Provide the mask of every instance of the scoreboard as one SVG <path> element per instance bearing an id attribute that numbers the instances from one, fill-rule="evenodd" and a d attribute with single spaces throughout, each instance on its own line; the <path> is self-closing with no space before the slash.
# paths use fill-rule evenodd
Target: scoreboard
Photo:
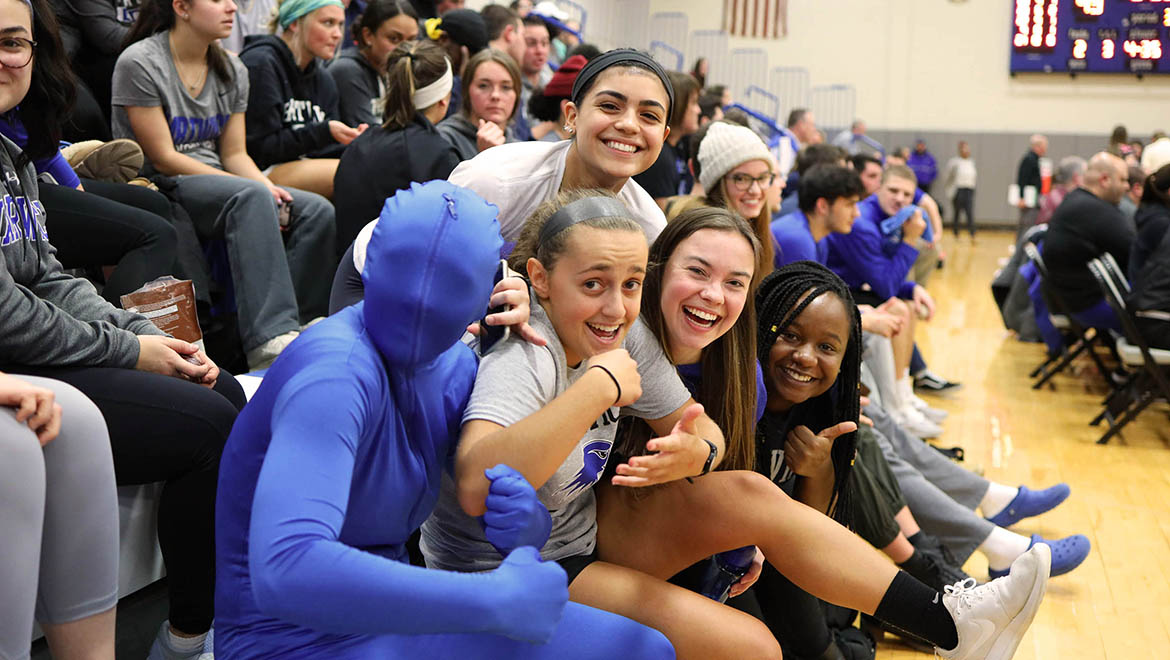
<path id="1" fill-rule="evenodd" d="M 1170 0 L 1013 0 L 1010 72 L 1112 73 L 1143 74 L 1170 73 Z"/>

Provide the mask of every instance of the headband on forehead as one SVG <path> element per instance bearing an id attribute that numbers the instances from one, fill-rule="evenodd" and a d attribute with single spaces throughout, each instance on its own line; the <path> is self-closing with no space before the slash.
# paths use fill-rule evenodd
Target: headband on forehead
<path id="1" fill-rule="evenodd" d="M 278 21 L 282 29 L 286 28 L 299 18 L 320 8 L 327 6 L 336 6 L 344 9 L 344 4 L 339 0 L 286 0 L 280 4 L 278 11 Z"/>
<path id="2" fill-rule="evenodd" d="M 622 202 L 615 198 L 600 196 L 582 198 L 566 205 L 553 214 L 540 230 L 538 237 L 538 245 L 542 245 L 567 228 L 580 222 L 597 218 L 618 217 L 633 219 L 629 210 Z"/>
<path id="3" fill-rule="evenodd" d="M 579 106 L 584 92 L 598 75 L 606 69 L 616 66 L 634 64 L 643 66 L 653 72 L 658 77 L 668 93 L 667 119 L 671 115 L 675 101 L 675 92 L 664 68 L 648 54 L 638 50 L 627 48 L 621 48 L 608 51 L 590 60 L 577 76 L 573 84 L 571 100 Z"/>

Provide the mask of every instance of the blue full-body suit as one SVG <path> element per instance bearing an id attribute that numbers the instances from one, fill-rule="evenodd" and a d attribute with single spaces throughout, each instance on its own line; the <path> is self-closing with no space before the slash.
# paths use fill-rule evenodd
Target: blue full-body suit
<path id="1" fill-rule="evenodd" d="M 463 409 L 473 386 L 477 361 L 472 351 L 458 341 L 468 323 L 485 310 L 501 245 L 495 207 L 464 189 L 437 180 L 389 198 L 369 246 L 364 273 L 365 300 L 312 327 L 283 352 L 236 423 L 222 459 L 217 505 L 216 655 L 223 658 L 459 658 L 502 658 L 675 657 L 662 634 L 616 615 L 568 602 L 564 571 L 554 563 L 541 563 L 534 547 L 515 548 L 495 572 L 464 575 L 410 566 L 404 544 L 430 513 L 438 496 L 441 470 L 450 467 Z M 536 498 L 527 483 L 525 497 Z"/>

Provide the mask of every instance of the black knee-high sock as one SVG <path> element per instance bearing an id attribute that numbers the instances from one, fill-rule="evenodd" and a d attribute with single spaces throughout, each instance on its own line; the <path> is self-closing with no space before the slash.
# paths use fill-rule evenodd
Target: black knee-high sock
<path id="1" fill-rule="evenodd" d="M 874 614 L 876 618 L 927 641 L 944 650 L 953 649 L 958 643 L 955 623 L 950 613 L 943 604 L 941 594 L 912 577 L 904 571 L 899 571 L 885 593 Z"/>

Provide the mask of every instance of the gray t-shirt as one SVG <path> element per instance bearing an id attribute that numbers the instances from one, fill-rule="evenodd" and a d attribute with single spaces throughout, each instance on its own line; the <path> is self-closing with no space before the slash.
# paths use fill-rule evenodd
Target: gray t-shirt
<path id="1" fill-rule="evenodd" d="M 235 55 L 227 54 L 234 76 L 232 81 L 223 81 L 211 69 L 198 97 L 193 98 L 187 91 L 179 76 L 170 52 L 167 32 L 163 31 L 129 46 L 118 58 L 112 81 L 113 137 L 135 139 L 124 107 L 152 107 L 161 106 L 168 122 L 173 143 L 177 151 L 210 166 L 222 169 L 218 142 L 224 127 L 232 114 L 245 113 L 247 106 L 249 86 L 247 69 Z M 144 168 L 149 173 L 154 171 L 148 162 Z"/>
<path id="2" fill-rule="evenodd" d="M 639 319 L 631 328 L 622 345 L 638 364 L 643 394 L 633 405 L 621 409 L 611 408 L 603 413 L 549 480 L 536 493 L 552 515 L 552 532 L 541 552 L 545 561 L 590 554 L 595 547 L 596 527 L 595 495 L 592 488 L 604 471 L 616 431 L 618 417 L 628 415 L 657 420 L 674 412 L 684 405 L 691 396 L 649 329 Z M 481 362 L 471 398 L 462 418 L 464 422 L 479 418 L 508 427 L 540 410 L 563 392 L 584 373 L 588 367 L 568 368 L 564 351 L 547 316 L 539 304 L 533 304 L 530 323 L 549 343 L 540 348 L 514 335 L 493 350 Z M 503 559 L 487 541 L 478 520 L 465 514 L 458 503 L 453 478 L 444 473 L 438 502 L 430 518 L 423 524 L 421 546 L 429 567 L 448 570 L 478 571 L 494 569 Z"/>

